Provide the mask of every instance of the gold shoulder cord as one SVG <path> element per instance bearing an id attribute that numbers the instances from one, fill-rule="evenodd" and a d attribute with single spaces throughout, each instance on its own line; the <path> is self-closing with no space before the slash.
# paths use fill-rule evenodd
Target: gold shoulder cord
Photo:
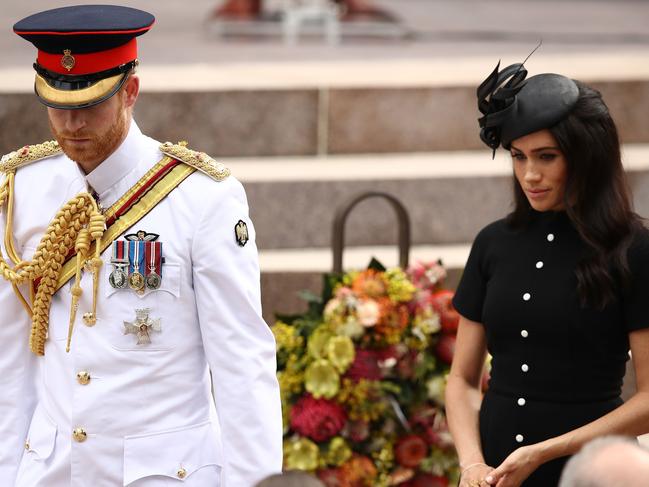
<path id="1" fill-rule="evenodd" d="M 49 323 L 49 309 L 65 259 L 72 249 L 76 249 L 76 279 L 71 291 L 72 300 L 70 321 L 66 351 L 69 351 L 74 322 L 82 290 L 80 284 L 82 266 L 86 260 L 91 240 L 95 240 L 95 256 L 89 261 L 93 275 L 93 320 L 97 301 L 99 272 L 103 262 L 100 257 L 101 241 L 105 228 L 105 220 L 93 198 L 87 193 L 81 193 L 67 203 L 58 211 L 41 240 L 31 261 L 22 261 L 17 254 L 13 240 L 14 186 L 15 173 L 18 168 L 28 164 L 60 153 L 61 149 L 54 140 L 34 146 L 27 146 L 20 150 L 7 155 L 0 160 L 0 171 L 7 176 L 0 187 L 0 210 L 6 205 L 7 219 L 5 233 L 5 245 L 9 257 L 14 264 L 13 269 L 0 252 L 0 272 L 12 285 L 31 318 L 30 348 L 36 355 L 44 355 L 44 349 Z M 31 308 L 17 286 L 29 283 L 32 304 Z M 37 292 L 33 296 L 33 282 L 37 279 L 41 279 Z"/>
<path id="2" fill-rule="evenodd" d="M 177 160 L 181 161 L 190 166 L 208 175 L 217 181 L 223 181 L 231 174 L 229 169 L 222 163 L 216 161 L 205 153 L 192 150 L 186 147 L 187 143 L 183 141 L 177 144 L 166 142 L 159 147 L 160 151 L 164 154 Z"/>

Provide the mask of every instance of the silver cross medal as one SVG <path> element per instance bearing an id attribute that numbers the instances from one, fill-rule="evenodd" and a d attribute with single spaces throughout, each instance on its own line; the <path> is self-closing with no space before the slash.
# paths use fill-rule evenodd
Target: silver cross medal
<path id="1" fill-rule="evenodd" d="M 162 330 L 160 318 L 154 319 L 149 318 L 150 308 L 146 308 L 144 309 L 136 309 L 136 318 L 134 322 L 130 322 L 124 321 L 124 335 L 131 334 L 135 334 L 137 337 L 137 345 L 145 345 L 151 343 L 151 339 L 149 334 L 151 330 L 158 332 Z"/>

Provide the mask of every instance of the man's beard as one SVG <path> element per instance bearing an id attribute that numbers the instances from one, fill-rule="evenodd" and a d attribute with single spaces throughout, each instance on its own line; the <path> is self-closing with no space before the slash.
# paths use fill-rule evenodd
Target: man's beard
<path id="1" fill-rule="evenodd" d="M 96 164 L 103 162 L 106 158 L 116 150 L 118 145 L 124 137 L 127 126 L 127 114 L 126 110 L 120 110 L 115 121 L 105 133 L 101 134 L 94 133 L 85 129 L 75 132 L 57 131 L 50 120 L 50 129 L 67 157 L 81 165 Z M 84 147 L 78 147 L 68 141 L 68 139 L 89 139 L 89 143 Z"/>

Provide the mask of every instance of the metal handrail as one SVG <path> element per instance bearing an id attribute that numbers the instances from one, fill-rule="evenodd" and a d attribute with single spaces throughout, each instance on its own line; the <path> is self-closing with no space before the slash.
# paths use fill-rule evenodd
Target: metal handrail
<path id="1" fill-rule="evenodd" d="M 334 273 L 343 273 L 343 257 L 345 224 L 349 215 L 356 205 L 362 201 L 369 198 L 376 197 L 382 198 L 390 203 L 397 216 L 398 224 L 399 263 L 402 268 L 407 268 L 409 260 L 409 254 L 411 243 L 411 231 L 410 218 L 406 209 L 402 203 L 394 196 L 385 192 L 373 191 L 362 193 L 353 197 L 345 204 L 340 206 L 337 210 L 333 221 L 332 236 L 332 242 L 333 260 L 332 269 Z"/>

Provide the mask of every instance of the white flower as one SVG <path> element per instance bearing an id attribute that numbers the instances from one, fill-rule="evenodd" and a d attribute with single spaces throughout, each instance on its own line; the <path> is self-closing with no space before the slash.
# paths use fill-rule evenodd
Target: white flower
<path id="1" fill-rule="evenodd" d="M 432 378 L 426 383 L 427 391 L 429 399 L 430 399 L 441 405 L 444 405 L 444 401 L 445 379 L 443 376 L 437 376 Z"/>
<path id="2" fill-rule="evenodd" d="M 372 300 L 365 300 L 360 302 L 357 306 L 356 312 L 358 320 L 364 327 L 372 327 L 376 325 L 379 319 L 380 315 L 380 308 L 376 301 Z"/>
<path id="3" fill-rule="evenodd" d="M 347 336 L 352 339 L 357 339 L 364 334 L 364 327 L 356 319 L 351 316 L 349 316 L 341 326 L 338 330 L 338 333 L 342 335 Z"/>

